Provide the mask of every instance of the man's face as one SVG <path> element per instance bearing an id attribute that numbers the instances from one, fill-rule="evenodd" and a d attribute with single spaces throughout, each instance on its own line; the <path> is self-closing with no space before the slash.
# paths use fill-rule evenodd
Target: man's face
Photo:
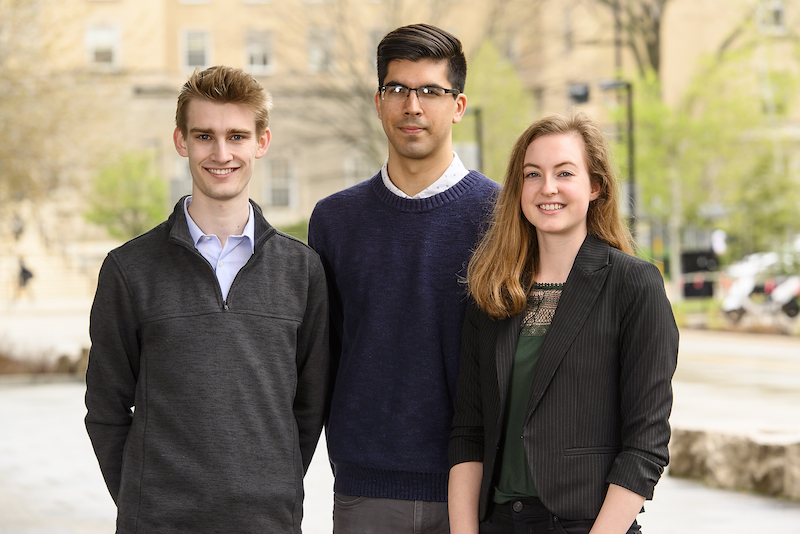
<path id="1" fill-rule="evenodd" d="M 173 136 L 176 149 L 181 156 L 188 157 L 193 183 L 192 198 L 221 202 L 249 197 L 249 184 L 256 158 L 261 158 L 267 151 L 271 138 L 269 128 L 260 134 L 256 132 L 254 112 L 242 105 L 227 103 L 223 104 L 201 99 L 193 99 L 188 103 L 187 116 L 187 132 L 186 137 L 177 127 Z"/>
<path id="2" fill-rule="evenodd" d="M 452 152 L 452 143 L 451 136 L 452 124 L 460 122 L 466 108 L 466 96 L 460 93 L 455 99 L 449 93 L 437 101 L 420 101 L 415 91 L 411 91 L 408 97 L 401 102 L 385 102 L 378 92 L 375 97 L 376 108 L 389 142 L 390 159 L 395 158 L 417 160 L 440 157 L 446 153 L 448 158 Z M 448 79 L 448 66 L 446 61 L 434 61 L 427 58 L 419 61 L 399 60 L 388 63 L 386 78 L 382 85 L 400 85 L 411 88 L 428 86 L 453 89 Z"/>

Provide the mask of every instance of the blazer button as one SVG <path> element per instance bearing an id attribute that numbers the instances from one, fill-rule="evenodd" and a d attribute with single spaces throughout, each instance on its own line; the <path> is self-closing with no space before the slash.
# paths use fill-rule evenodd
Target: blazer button
<path id="1" fill-rule="evenodd" d="M 512 506 L 512 509 L 516 512 L 521 512 L 523 509 L 523 503 L 520 501 L 515 501 Z"/>

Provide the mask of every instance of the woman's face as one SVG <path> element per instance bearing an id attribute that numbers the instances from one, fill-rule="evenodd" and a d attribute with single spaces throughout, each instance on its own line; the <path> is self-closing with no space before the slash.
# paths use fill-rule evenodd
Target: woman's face
<path id="1" fill-rule="evenodd" d="M 589 202 L 597 198 L 600 190 L 599 185 L 592 184 L 586 163 L 584 144 L 582 138 L 576 133 L 546 135 L 536 138 L 528 147 L 525 155 L 523 167 L 523 185 L 521 197 L 521 209 L 526 218 L 537 230 L 537 235 L 540 239 L 557 236 L 569 239 L 584 239 L 587 233 L 587 217 Z"/>

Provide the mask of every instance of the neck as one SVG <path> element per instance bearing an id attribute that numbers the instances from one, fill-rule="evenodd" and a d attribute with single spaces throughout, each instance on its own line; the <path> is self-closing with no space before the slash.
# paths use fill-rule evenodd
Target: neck
<path id="1" fill-rule="evenodd" d="M 242 234 L 249 218 L 249 201 L 245 196 L 243 202 L 237 198 L 235 202 L 221 202 L 193 195 L 188 211 L 193 220 L 204 234 L 216 235 L 223 248 L 229 236 Z"/>
<path id="2" fill-rule="evenodd" d="M 539 263 L 535 281 L 539 283 L 565 283 L 572 268 L 576 257 L 582 245 L 586 235 L 565 237 L 544 235 L 537 233 Z"/>
<path id="3" fill-rule="evenodd" d="M 402 157 L 395 153 L 391 149 L 387 166 L 387 171 L 393 184 L 406 194 L 412 197 L 427 188 L 442 176 L 453 161 L 452 148 L 449 144 L 446 150 L 440 150 L 436 154 L 424 159 L 413 159 Z"/>

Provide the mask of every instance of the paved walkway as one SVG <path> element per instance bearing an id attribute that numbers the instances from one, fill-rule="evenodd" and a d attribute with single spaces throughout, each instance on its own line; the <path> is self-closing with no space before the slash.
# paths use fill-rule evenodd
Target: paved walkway
<path id="1" fill-rule="evenodd" d="M 106 490 L 82 423 L 84 385 L 79 382 L 34 383 L 0 378 L 0 534 L 106 534 L 114 531 L 114 506 Z M 679 369 L 675 381 L 675 406 L 671 423 L 678 428 L 703 428 L 735 433 L 747 433 L 771 440 L 793 441 L 800 435 L 800 340 L 782 337 L 686 331 L 682 333 Z M 694 532 L 749 534 L 756 532 L 800 533 L 800 503 L 708 488 L 699 483 L 665 476 L 656 488 L 655 499 L 640 518 L 645 534 L 671 534 Z M 31 351 L 68 352 L 86 342 L 88 303 L 63 303 L 56 305 L 0 310 L 0 343 L 28 346 Z M 305 534 L 331 533 L 332 479 L 322 444 L 307 475 L 304 529 Z"/>

